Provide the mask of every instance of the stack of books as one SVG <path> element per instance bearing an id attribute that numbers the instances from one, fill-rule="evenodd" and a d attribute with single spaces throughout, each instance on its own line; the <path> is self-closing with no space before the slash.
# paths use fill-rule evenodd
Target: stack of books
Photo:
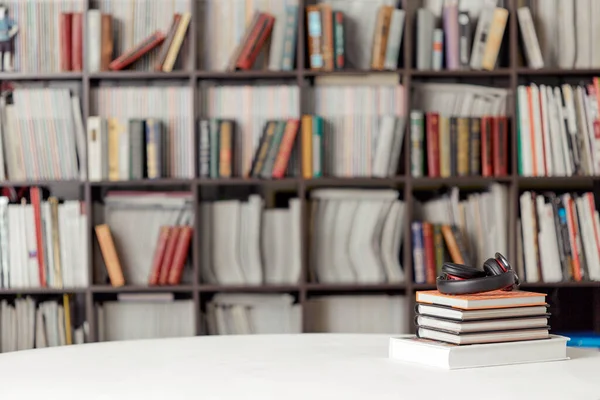
<path id="1" fill-rule="evenodd" d="M 443 367 L 451 369 L 566 359 L 566 338 L 550 334 L 548 306 L 546 302 L 546 294 L 522 291 L 496 291 L 465 295 L 445 295 L 436 290 L 416 292 L 416 336 L 412 338 L 392 338 L 390 345 L 390 357 L 394 359 Z"/>
<path id="2" fill-rule="evenodd" d="M 549 337 L 549 329 L 547 307 L 544 293 L 540 293 L 520 291 L 497 291 L 465 295 L 446 295 L 434 290 L 430 291 L 420 291 L 416 293 L 416 311 L 417 337 L 460 345 L 473 344 L 508 342 L 527 340 L 545 339 Z"/>

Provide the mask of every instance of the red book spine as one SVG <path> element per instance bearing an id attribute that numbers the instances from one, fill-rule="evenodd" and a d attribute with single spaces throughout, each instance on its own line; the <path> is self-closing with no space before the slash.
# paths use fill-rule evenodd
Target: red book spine
<path id="1" fill-rule="evenodd" d="M 162 262 L 164 257 L 167 245 L 168 239 L 169 239 L 172 227 L 170 226 L 161 226 L 154 254 L 153 259 L 149 281 L 150 285 L 158 285 L 161 272 Z"/>
<path id="2" fill-rule="evenodd" d="M 295 119 L 289 119 L 287 122 L 284 134 L 279 151 L 276 157 L 272 173 L 272 178 L 283 178 L 289 162 L 289 159 L 291 155 L 299 127 L 299 120 Z"/>
<path id="3" fill-rule="evenodd" d="M 33 207 L 37 250 L 38 270 L 41 287 L 47 287 L 47 283 L 45 263 L 44 252 L 44 245 L 42 229 L 41 204 L 41 192 L 39 188 L 34 187 L 30 189 L 31 202 Z"/>
<path id="4" fill-rule="evenodd" d="M 269 14 L 263 13 L 260 17 L 250 37 L 242 51 L 242 52 L 236 64 L 236 67 L 242 70 L 247 70 L 251 69 L 268 37 L 271 33 L 274 24 L 275 18 Z"/>
<path id="5" fill-rule="evenodd" d="M 432 224 L 425 221 L 422 225 L 424 245 L 425 260 L 426 278 L 426 283 L 435 283 L 436 279 L 436 275 L 435 254 L 434 250 L 433 229 Z"/>
<path id="6" fill-rule="evenodd" d="M 73 15 L 70 13 L 61 13 L 59 18 L 60 52 L 60 66 L 62 71 L 72 71 L 72 23 Z"/>
<path id="7" fill-rule="evenodd" d="M 503 176 L 508 175 L 508 139 L 507 116 L 501 116 L 494 119 L 493 130 L 493 141 L 492 145 L 493 159 L 493 170 L 494 176 Z"/>
<path id="8" fill-rule="evenodd" d="M 73 13 L 72 20 L 72 63 L 72 71 L 83 71 L 83 13 Z"/>
<path id="9" fill-rule="evenodd" d="M 439 114 L 435 113 L 426 113 L 426 127 L 427 149 L 427 161 L 428 177 L 440 177 L 439 138 Z"/>
<path id="10" fill-rule="evenodd" d="M 114 60 L 109 65 L 110 70 L 121 70 L 130 65 L 159 45 L 165 40 L 165 36 L 161 31 L 157 31 L 144 40 L 139 44 Z"/>
<path id="11" fill-rule="evenodd" d="M 481 160 L 482 176 L 486 177 L 490 177 L 493 173 L 492 154 L 492 131 L 493 117 L 485 116 L 481 118 Z"/>
<path id="12" fill-rule="evenodd" d="M 336 50 L 335 52 L 336 56 L 336 61 L 335 65 L 337 69 L 343 69 L 345 65 L 345 55 L 343 49 L 338 49 L 338 46 L 341 44 L 338 42 L 344 39 L 336 37 L 334 43 Z M 338 26 L 343 32 L 344 22 L 344 17 L 343 13 L 338 11 L 334 13 L 335 19 L 335 29 L 337 30 Z"/>
<path id="13" fill-rule="evenodd" d="M 173 259 L 172 266 L 169 273 L 168 282 L 171 285 L 176 285 L 180 283 L 188 253 L 193 233 L 192 227 L 188 226 L 183 226 L 180 231 L 178 243 L 177 243 Z"/>
<path id="14" fill-rule="evenodd" d="M 164 256 L 162 262 L 159 279 L 159 285 L 165 285 L 168 283 L 168 279 L 170 271 L 173 261 L 176 247 L 181 229 L 181 226 L 175 226 L 171 228 L 171 233 L 168 239 Z"/>

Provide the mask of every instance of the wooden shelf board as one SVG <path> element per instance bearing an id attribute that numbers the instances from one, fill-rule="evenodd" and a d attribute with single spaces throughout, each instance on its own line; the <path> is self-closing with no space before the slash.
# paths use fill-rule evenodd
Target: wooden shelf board
<path id="1" fill-rule="evenodd" d="M 462 188 L 484 188 L 496 182 L 507 184 L 512 182 L 512 176 L 494 177 L 465 176 L 463 177 L 431 178 L 428 177 L 410 178 L 414 189 L 419 190 L 435 188 L 446 186 L 456 186 Z"/>
<path id="2" fill-rule="evenodd" d="M 296 78 L 299 73 L 297 70 L 287 71 L 256 70 L 246 71 L 212 71 L 198 70 L 194 72 L 194 76 L 198 79 L 276 79 L 288 79 Z"/>
<path id="3" fill-rule="evenodd" d="M 314 70 L 306 69 L 302 71 L 303 75 L 307 77 L 322 76 L 342 76 L 346 75 L 350 76 L 355 75 L 385 74 L 400 74 L 404 73 L 404 69 L 386 70 L 370 70 L 352 69 L 330 70 Z"/>
<path id="4" fill-rule="evenodd" d="M 0 81 L 25 81 L 48 80 L 81 80 L 83 76 L 83 72 L 74 72 L 70 71 L 68 72 L 45 73 L 41 72 L 40 73 L 30 72 L 25 73 L 23 72 L 0 72 Z"/>
<path id="5" fill-rule="evenodd" d="M 237 292 L 244 293 L 242 292 L 260 293 L 262 292 L 267 293 L 290 292 L 294 292 L 299 291 L 299 285 L 227 285 L 201 284 L 199 287 L 200 292 Z"/>
<path id="6" fill-rule="evenodd" d="M 66 294 L 84 293 L 89 289 L 83 288 L 65 288 L 61 289 L 51 288 L 14 288 L 6 289 L 2 288 L 0 291 L 0 295 L 19 295 L 17 294 L 26 295 L 43 295 Z"/>
<path id="7" fill-rule="evenodd" d="M 590 75 L 588 76 L 600 75 L 600 69 L 568 69 L 552 68 L 536 69 L 532 69 L 525 67 L 520 67 L 516 69 L 517 74 L 521 76 L 559 76 L 564 77 L 573 76 Z"/>
<path id="8" fill-rule="evenodd" d="M 351 186 L 373 187 L 382 186 L 380 187 L 389 186 L 396 186 L 405 183 L 405 177 L 401 176 L 396 177 L 384 178 L 359 177 L 351 178 L 331 177 L 313 178 L 304 180 L 304 184 L 309 188 L 327 187 L 336 186 L 346 186 L 353 187 Z"/>
<path id="9" fill-rule="evenodd" d="M 113 181 L 99 181 L 89 182 L 89 185 L 93 187 L 153 187 L 172 186 L 176 186 L 191 185 L 195 183 L 195 180 L 191 178 L 190 179 L 182 178 L 167 178 L 163 179 L 154 179 Z"/>
<path id="10" fill-rule="evenodd" d="M 502 69 L 491 70 L 493 71 L 481 70 L 441 70 L 437 71 L 431 70 L 420 70 L 412 69 L 410 72 L 411 75 L 415 77 L 429 77 L 427 78 L 444 77 L 468 78 L 475 77 L 510 77 L 511 73 L 511 69 L 507 68 L 500 68 Z"/>
<path id="11" fill-rule="evenodd" d="M 339 284 L 311 283 L 306 284 L 307 292 L 325 292 L 348 291 L 377 291 L 400 290 L 406 290 L 406 283 L 391 283 L 369 284 Z"/>

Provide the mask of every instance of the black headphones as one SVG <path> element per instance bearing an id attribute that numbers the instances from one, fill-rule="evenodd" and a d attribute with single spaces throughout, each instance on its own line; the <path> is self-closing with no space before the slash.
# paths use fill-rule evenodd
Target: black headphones
<path id="1" fill-rule="evenodd" d="M 487 259 L 484 263 L 483 270 L 473 267 L 461 264 L 449 263 L 444 263 L 442 267 L 442 275 L 436 278 L 437 288 L 440 293 L 452 295 L 486 292 L 496 290 L 511 290 L 519 286 L 519 279 L 513 270 L 510 264 L 503 255 L 499 253 L 495 253 L 495 257 Z"/>

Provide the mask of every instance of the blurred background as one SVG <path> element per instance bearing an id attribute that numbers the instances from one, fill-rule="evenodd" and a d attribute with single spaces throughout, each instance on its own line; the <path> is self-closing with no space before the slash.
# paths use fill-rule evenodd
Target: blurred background
<path id="1" fill-rule="evenodd" d="M 3 0 L 0 5 L 0 295 L 0 352 L 101 341 L 205 335 L 322 332 L 415 333 L 415 292 L 432 289 L 444 260 L 479 266 L 496 252 L 506 255 L 523 282 L 522 289 L 548 293 L 551 332 L 578 335 L 571 343 L 596 347 L 600 321 L 600 226 L 596 199 L 600 170 L 600 54 L 593 45 L 600 37 L 594 14 L 600 18 L 600 2 L 590 0 Z"/>

